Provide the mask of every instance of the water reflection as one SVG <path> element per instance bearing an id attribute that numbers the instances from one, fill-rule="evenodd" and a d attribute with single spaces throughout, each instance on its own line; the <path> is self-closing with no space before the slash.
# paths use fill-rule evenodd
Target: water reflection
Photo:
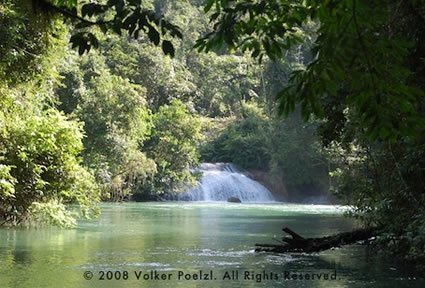
<path id="1" fill-rule="evenodd" d="M 324 235 L 352 229 L 354 222 L 341 217 L 341 210 L 325 206 L 297 205 L 235 205 L 199 203 L 137 203 L 132 204 L 104 205 L 101 219 L 82 222 L 76 230 L 40 229 L 0 229 L 0 287 L 20 288 L 27 287 L 201 287 L 371 287 L 424 287 L 424 280 L 409 280 L 410 274 L 390 259 L 385 259 L 360 246 L 351 246 L 314 255 L 273 255 L 253 252 L 253 243 L 270 243 L 280 238 L 282 226 L 288 226 L 307 237 Z M 336 281 L 285 280 L 282 276 L 285 271 L 315 274 L 336 272 L 338 277 Z M 201 270 L 213 272 L 217 279 L 209 281 L 177 280 L 178 271 L 195 274 Z M 173 274 L 172 280 L 137 280 L 134 272 L 148 273 L 154 271 Z M 129 280 L 99 280 L 99 271 L 130 271 Z M 244 272 L 254 275 L 263 273 L 272 272 L 279 275 L 278 279 L 257 281 L 255 277 L 243 278 Z M 239 271 L 239 279 L 221 279 L 229 271 Z M 86 271 L 94 273 L 94 280 L 85 280 L 82 274 Z"/>

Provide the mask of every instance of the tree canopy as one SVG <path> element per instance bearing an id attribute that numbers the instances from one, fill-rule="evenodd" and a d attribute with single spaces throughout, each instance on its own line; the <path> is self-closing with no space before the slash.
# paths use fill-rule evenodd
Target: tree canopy
<path id="1" fill-rule="evenodd" d="M 290 85 L 278 93 L 279 111 L 286 114 L 295 110 L 296 103 L 300 103 L 303 115 L 306 119 L 312 114 L 319 117 L 323 117 L 334 123 L 334 130 L 341 126 L 338 122 L 347 121 L 346 108 L 356 115 L 358 127 L 364 130 L 366 135 L 373 139 L 390 139 L 420 133 L 424 128 L 424 118 L 420 110 L 423 98 L 424 68 L 424 50 L 423 39 L 425 30 L 424 1 L 365 1 L 355 0 L 333 1 L 223 1 L 209 0 L 204 10 L 212 12 L 210 18 L 214 25 L 214 29 L 199 40 L 196 45 L 201 52 L 225 46 L 229 49 L 237 49 L 251 52 L 252 57 L 261 59 L 266 55 L 272 59 L 283 58 L 286 50 L 303 41 L 303 34 L 311 22 L 316 23 L 314 32 L 315 39 L 312 45 L 312 60 L 305 69 L 293 71 L 290 80 Z"/>
<path id="2" fill-rule="evenodd" d="M 356 115 L 359 127 L 372 139 L 392 140 L 405 135 L 411 136 L 423 131 L 425 123 L 422 114 L 418 113 L 423 95 L 423 64 L 417 64 L 423 56 L 423 45 L 420 40 L 424 35 L 423 1 L 414 0 L 398 2 L 390 1 L 363 1 L 355 0 L 333 1 L 243 1 L 226 1 L 210 0 L 205 2 L 205 12 L 209 12 L 213 30 L 197 40 L 196 46 L 200 52 L 218 49 L 249 51 L 252 57 L 262 60 L 266 56 L 273 60 L 285 57 L 285 51 L 303 42 L 308 34 L 314 34 L 314 40 L 311 45 L 312 61 L 305 68 L 293 71 L 288 85 L 277 94 L 280 113 L 288 115 L 300 102 L 302 114 L 306 120 L 312 115 L 327 119 L 335 130 L 341 129 L 347 120 L 347 108 Z M 40 5 L 45 9 L 59 13 L 73 21 L 78 32 L 74 32 L 70 40 L 81 54 L 99 45 L 96 35 L 83 29 L 96 25 L 105 33 L 112 31 L 120 35 L 124 31 L 136 39 L 144 32 L 150 41 L 157 45 L 161 43 L 164 53 L 173 56 L 176 52 L 171 38 L 183 38 L 182 32 L 167 20 L 161 5 L 154 5 L 153 9 L 148 9 L 139 1 L 110 0 L 106 3 L 89 2 L 78 6 L 78 1 L 54 1 L 40 0 Z"/>
<path id="3" fill-rule="evenodd" d="M 352 205 L 352 214 L 368 225 L 384 227 L 382 241 L 400 254 L 415 258 L 425 254 L 424 114 L 425 2 L 421 0 L 389 1 L 337 0 L 210 0 L 204 1 L 126 0 L 90 1 L 62 0 L 10 1 L 0 3 L 0 187 L 0 218 L 11 224 L 39 219 L 63 226 L 74 224 L 74 212 L 69 204 L 79 204 L 81 214 L 91 211 L 98 200 L 122 201 L 138 195 L 164 195 L 182 190 L 197 179 L 192 169 L 200 161 L 232 161 L 247 169 L 268 175 L 263 180 L 283 186 L 288 200 L 307 191 L 334 191 L 342 203 Z M 79 57 L 67 44 L 78 51 Z"/>

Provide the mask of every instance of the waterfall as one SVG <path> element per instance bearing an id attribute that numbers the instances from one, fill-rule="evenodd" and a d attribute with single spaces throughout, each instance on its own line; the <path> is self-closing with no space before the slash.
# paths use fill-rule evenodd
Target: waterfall
<path id="1" fill-rule="evenodd" d="M 203 163 L 195 170 L 203 173 L 202 178 L 196 187 L 183 194 L 179 198 L 180 200 L 201 201 L 226 201 L 231 197 L 237 197 L 243 202 L 269 202 L 274 201 L 274 198 L 270 191 L 258 182 L 251 179 L 236 169 L 233 164 L 225 163 Z"/>

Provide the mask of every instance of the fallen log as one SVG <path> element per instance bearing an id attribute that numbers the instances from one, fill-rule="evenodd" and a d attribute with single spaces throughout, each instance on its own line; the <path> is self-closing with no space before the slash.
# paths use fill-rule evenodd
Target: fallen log
<path id="1" fill-rule="evenodd" d="M 286 243 L 278 244 L 255 244 L 256 247 L 255 252 L 287 253 L 285 252 L 304 252 L 308 253 L 317 252 L 330 249 L 334 247 L 338 247 L 355 243 L 361 241 L 370 239 L 378 234 L 378 227 L 359 229 L 349 232 L 344 232 L 330 236 L 315 238 L 304 238 L 285 226 L 282 230 L 291 236 L 293 238 L 283 237 L 282 241 Z"/>

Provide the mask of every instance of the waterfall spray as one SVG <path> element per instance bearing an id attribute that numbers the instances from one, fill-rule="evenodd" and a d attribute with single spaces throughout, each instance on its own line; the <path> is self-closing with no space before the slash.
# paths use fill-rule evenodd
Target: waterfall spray
<path id="1" fill-rule="evenodd" d="M 226 163 L 203 163 L 196 169 L 203 173 L 202 179 L 196 187 L 181 195 L 180 199 L 184 199 L 192 201 L 226 201 L 231 197 L 239 198 L 243 202 L 270 202 L 275 201 L 273 196 L 269 190 L 258 182 L 251 179 L 236 169 L 234 165 Z"/>

